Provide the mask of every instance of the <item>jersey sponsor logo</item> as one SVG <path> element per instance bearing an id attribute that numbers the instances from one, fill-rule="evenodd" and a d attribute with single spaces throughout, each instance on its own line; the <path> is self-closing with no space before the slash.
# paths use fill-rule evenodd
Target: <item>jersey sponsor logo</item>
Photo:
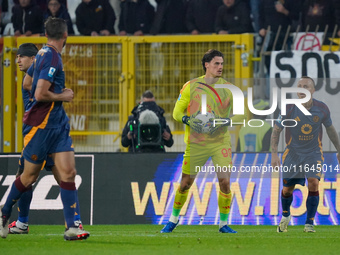
<path id="1" fill-rule="evenodd" d="M 313 119 L 314 122 L 319 122 L 320 119 L 319 116 L 314 116 Z"/>
<path id="2" fill-rule="evenodd" d="M 56 70 L 54 67 L 50 67 L 48 74 L 49 77 L 52 78 Z"/>
<path id="3" fill-rule="evenodd" d="M 307 134 L 306 135 L 311 133 L 312 131 L 312 126 L 309 124 L 305 124 L 301 127 L 301 131 L 303 134 Z"/>

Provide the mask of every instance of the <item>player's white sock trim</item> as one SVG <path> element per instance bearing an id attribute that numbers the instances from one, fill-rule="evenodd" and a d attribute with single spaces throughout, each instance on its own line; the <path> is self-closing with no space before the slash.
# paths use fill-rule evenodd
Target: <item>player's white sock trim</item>
<path id="1" fill-rule="evenodd" d="M 178 222 L 179 216 L 175 216 L 171 214 L 169 221 L 172 222 L 176 224 Z"/>
<path id="2" fill-rule="evenodd" d="M 18 220 L 16 222 L 16 227 L 20 228 L 21 229 L 27 229 L 28 227 L 28 223 L 23 223 Z"/>
<path id="3" fill-rule="evenodd" d="M 219 228 L 221 228 L 229 223 L 226 221 L 220 221 L 219 226 Z"/>

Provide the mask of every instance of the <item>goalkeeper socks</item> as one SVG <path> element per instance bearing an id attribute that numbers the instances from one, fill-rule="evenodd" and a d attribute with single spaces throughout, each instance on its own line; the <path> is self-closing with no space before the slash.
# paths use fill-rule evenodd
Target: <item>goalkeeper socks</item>
<path id="1" fill-rule="evenodd" d="M 176 192 L 173 208 L 172 214 L 169 221 L 174 222 L 172 223 L 177 223 L 178 221 L 179 215 L 182 208 L 186 201 L 188 196 L 188 191 L 190 190 L 186 190 L 183 192 L 181 192 L 179 188 Z"/>
<path id="2" fill-rule="evenodd" d="M 75 226 L 74 221 L 74 217 L 77 205 L 76 200 L 76 194 L 77 192 L 76 187 L 74 182 L 62 182 L 61 180 L 60 185 L 60 190 L 61 198 L 63 205 L 64 216 L 67 228 L 73 227 Z"/>
<path id="3" fill-rule="evenodd" d="M 29 212 L 30 206 L 32 199 L 33 194 L 32 187 L 30 187 L 27 191 L 23 193 L 18 202 L 18 220 L 22 223 L 28 223 L 29 219 Z"/>
<path id="4" fill-rule="evenodd" d="M 2 213 L 8 217 L 11 215 L 13 205 L 19 200 L 21 196 L 27 189 L 22 183 L 19 176 L 14 182 L 12 185 L 11 189 L 6 201 L 2 209 Z"/>
<path id="5" fill-rule="evenodd" d="M 313 225 L 314 218 L 316 213 L 319 202 L 319 191 L 313 192 L 309 191 L 307 201 L 306 199 L 307 214 L 307 218 L 305 224 L 309 224 Z"/>
<path id="6" fill-rule="evenodd" d="M 281 196 L 282 210 L 282 214 L 284 217 L 288 217 L 290 214 L 290 207 L 292 203 L 293 199 L 293 195 L 292 194 L 289 196 L 285 196 L 282 191 Z"/>
<path id="7" fill-rule="evenodd" d="M 218 204 L 220 212 L 220 219 L 219 228 L 224 227 L 222 226 L 227 225 L 228 218 L 230 210 L 231 201 L 232 199 L 231 192 L 227 193 L 229 194 L 224 193 L 221 191 L 219 191 L 218 202 Z"/>

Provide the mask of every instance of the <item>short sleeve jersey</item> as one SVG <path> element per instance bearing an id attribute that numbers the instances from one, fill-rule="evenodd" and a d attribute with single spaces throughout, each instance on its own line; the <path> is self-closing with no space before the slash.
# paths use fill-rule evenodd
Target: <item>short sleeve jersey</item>
<path id="1" fill-rule="evenodd" d="M 283 128 L 286 126 L 291 126 L 286 128 L 285 140 L 287 149 L 299 155 L 306 155 L 304 156 L 312 155 L 316 152 L 322 152 L 322 123 L 326 128 L 332 125 L 332 121 L 330 116 L 330 112 L 326 104 L 313 98 L 313 105 L 309 111 L 312 115 L 305 115 L 299 108 L 294 105 L 287 105 L 286 110 L 286 115 L 284 116 L 280 115 L 278 119 L 275 123 L 278 127 Z M 290 120 L 295 120 L 297 124 L 296 127 L 294 121 Z"/>
<path id="2" fill-rule="evenodd" d="M 56 128 L 65 125 L 69 120 L 65 112 L 61 101 L 53 102 L 37 102 L 34 95 L 37 87 L 38 80 L 43 79 L 49 81 L 51 84 L 49 90 L 54 93 L 61 93 L 65 87 L 65 76 L 61 56 L 54 46 L 48 45 L 42 48 L 38 53 L 33 63 L 27 72 L 31 76 L 33 77 L 33 81 L 31 93 L 32 97 L 32 101 L 26 109 L 25 107 L 24 124 L 31 126 L 36 126 L 42 128 Z"/>

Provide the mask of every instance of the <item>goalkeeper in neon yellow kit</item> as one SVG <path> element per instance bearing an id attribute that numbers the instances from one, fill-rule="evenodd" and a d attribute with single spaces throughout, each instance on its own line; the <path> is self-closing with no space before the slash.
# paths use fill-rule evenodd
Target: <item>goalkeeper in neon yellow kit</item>
<path id="1" fill-rule="evenodd" d="M 169 221 L 160 232 L 163 233 L 169 233 L 173 231 L 178 224 L 180 211 L 186 201 L 189 190 L 194 181 L 197 174 L 196 169 L 200 169 L 206 162 L 211 157 L 216 169 L 217 165 L 224 169 L 230 169 L 232 164 L 231 149 L 231 138 L 227 127 L 230 122 L 229 115 L 232 109 L 233 97 L 230 89 L 220 88 L 214 88 L 218 84 L 231 84 L 221 78 L 222 74 L 224 58 L 223 54 L 219 51 L 215 50 L 210 50 L 203 55 L 202 63 L 205 75 L 192 80 L 185 83 L 181 91 L 173 112 L 174 119 L 185 124 L 186 124 L 185 135 L 186 150 L 183 157 L 182 172 L 182 177 L 179 189 L 176 192 L 172 214 Z M 238 233 L 227 226 L 227 222 L 231 204 L 230 179 L 230 172 L 216 171 L 219 182 L 220 189 L 218 197 L 218 203 L 220 214 L 219 232 L 226 233 Z M 243 121 L 247 116 L 238 115 L 230 119 L 235 122 Z M 206 108 L 206 114 L 201 113 L 203 96 L 208 104 L 202 106 Z M 210 118 L 209 122 L 203 123 L 204 116 Z M 217 118 L 219 123 L 226 123 L 223 125 L 214 125 Z"/>

